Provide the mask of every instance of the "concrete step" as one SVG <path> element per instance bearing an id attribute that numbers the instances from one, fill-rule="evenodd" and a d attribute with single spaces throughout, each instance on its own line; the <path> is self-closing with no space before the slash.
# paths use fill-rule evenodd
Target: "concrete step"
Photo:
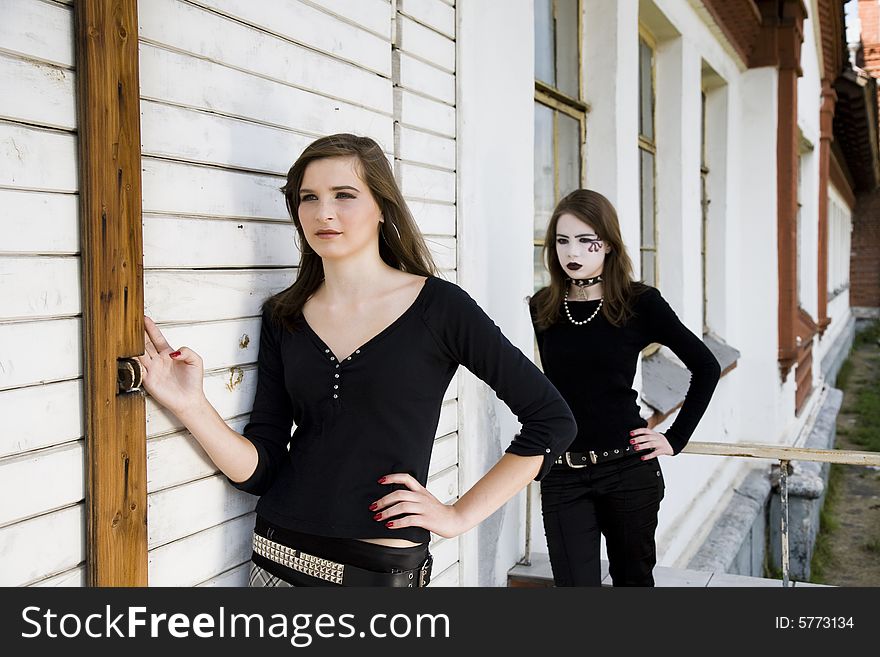
<path id="1" fill-rule="evenodd" d="M 782 580 L 753 577 L 717 572 L 699 571 L 658 566 L 654 570 L 655 587 L 782 587 Z M 553 587 L 553 581 L 549 558 L 546 553 L 532 553 L 529 565 L 517 564 L 508 572 L 508 587 Z M 607 561 L 603 560 L 601 565 L 602 571 L 602 586 L 611 586 L 612 582 L 609 574 Z M 824 586 L 804 582 L 792 582 L 796 587 L 809 587 Z"/>

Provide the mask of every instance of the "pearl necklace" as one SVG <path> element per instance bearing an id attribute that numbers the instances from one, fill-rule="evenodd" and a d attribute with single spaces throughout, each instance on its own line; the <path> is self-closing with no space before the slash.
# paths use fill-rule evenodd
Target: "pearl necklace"
<path id="1" fill-rule="evenodd" d="M 570 312 L 568 304 L 568 294 L 566 291 L 564 298 L 564 308 L 566 316 L 571 323 L 578 326 L 587 324 L 598 314 L 602 307 L 604 301 L 604 297 L 600 297 L 598 305 L 596 309 L 586 320 L 578 321 L 574 320 Z"/>

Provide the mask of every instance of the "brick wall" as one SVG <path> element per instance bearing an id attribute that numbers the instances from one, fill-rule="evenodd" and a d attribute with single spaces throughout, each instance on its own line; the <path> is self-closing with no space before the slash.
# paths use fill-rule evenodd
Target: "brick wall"
<path id="1" fill-rule="evenodd" d="M 880 307 L 880 190 L 859 196 L 853 215 L 852 249 L 850 268 L 850 305 L 856 307 Z M 876 78 L 880 78 L 880 4 L 875 0 L 859 0 L 859 15 L 861 23 L 861 35 L 863 47 L 864 69 Z"/>
<path id="2" fill-rule="evenodd" d="M 859 195 L 853 217 L 853 226 L 850 269 L 850 305 L 854 307 L 880 307 L 880 189 L 870 193 Z"/>

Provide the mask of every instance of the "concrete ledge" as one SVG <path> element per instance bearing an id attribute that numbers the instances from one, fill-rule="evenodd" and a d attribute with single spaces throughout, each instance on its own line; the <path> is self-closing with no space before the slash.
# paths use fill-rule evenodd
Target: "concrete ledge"
<path id="1" fill-rule="evenodd" d="M 810 568 L 816 539 L 820 526 L 820 512 L 824 501 L 830 464 L 793 461 L 792 473 L 788 478 L 789 512 L 789 556 L 790 576 L 795 580 L 808 581 L 811 573 Z M 836 421 L 843 399 L 843 392 L 834 388 L 829 388 L 804 444 L 807 448 L 832 449 L 836 438 Z M 770 560 L 775 568 L 781 568 L 781 506 L 778 488 L 778 476 L 774 476 L 774 489 L 769 509 L 769 542 Z"/>
<path id="2" fill-rule="evenodd" d="M 768 472 L 762 469 L 751 471 L 735 489 L 732 497 L 705 540 L 688 564 L 688 568 L 703 571 L 738 574 L 753 577 L 763 571 L 765 518 L 764 512 L 771 488 Z"/>

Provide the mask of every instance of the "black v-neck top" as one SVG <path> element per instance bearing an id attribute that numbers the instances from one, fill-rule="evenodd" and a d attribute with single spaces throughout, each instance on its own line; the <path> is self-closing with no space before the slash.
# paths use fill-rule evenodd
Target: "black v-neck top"
<path id="1" fill-rule="evenodd" d="M 691 373 L 690 385 L 676 419 L 664 434 L 677 455 L 686 445 L 708 405 L 720 376 L 720 365 L 706 345 L 683 324 L 656 288 L 643 286 L 633 301 L 634 315 L 624 326 L 616 327 L 609 323 L 600 311 L 588 324 L 575 325 L 567 318 L 563 308 L 557 322 L 545 330 L 535 329 L 544 373 L 562 394 L 577 419 L 578 433 L 569 450 L 580 452 L 591 450 L 600 451 L 625 448 L 629 445 L 629 431 L 647 426 L 647 422 L 640 416 L 633 381 L 642 350 L 654 342 L 671 349 Z M 579 302 L 567 302 L 574 321 L 585 321 L 598 308 L 598 300 Z M 532 302 L 531 309 L 534 321 L 535 308 Z"/>
<path id="2" fill-rule="evenodd" d="M 399 538 L 417 542 L 429 542 L 429 531 L 414 527 L 393 530 L 374 520 L 369 505 L 395 488 L 377 483 L 381 476 L 405 471 L 426 485 L 431 453 L 445 392 L 460 363 L 488 384 L 518 417 L 523 427 L 505 451 L 522 456 L 544 455 L 543 465 L 536 479 L 541 479 L 577 433 L 571 412 L 557 390 L 528 358 L 505 338 L 498 327 L 459 286 L 430 276 L 412 305 L 396 320 L 341 362 L 301 316 L 296 331 L 287 331 L 264 311 L 258 359 L 258 382 L 252 413 L 243 433 L 257 448 L 259 459 L 255 472 L 245 482 L 232 482 L 237 488 L 260 496 L 256 513 L 278 526 L 303 533 L 342 538 Z"/>

